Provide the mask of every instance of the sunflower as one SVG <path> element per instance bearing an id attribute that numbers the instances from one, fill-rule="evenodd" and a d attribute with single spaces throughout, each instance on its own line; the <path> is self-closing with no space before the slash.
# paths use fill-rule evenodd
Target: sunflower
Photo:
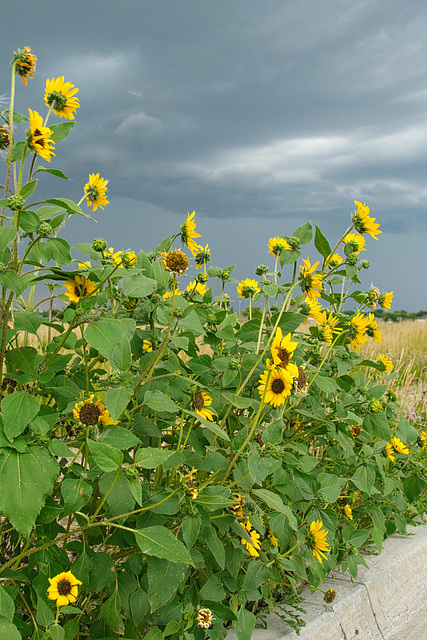
<path id="1" fill-rule="evenodd" d="M 207 243 L 203 249 L 203 246 L 197 245 L 197 250 L 194 254 L 195 261 L 196 265 L 195 269 L 201 268 L 207 264 L 211 259 L 211 253 Z"/>
<path id="2" fill-rule="evenodd" d="M 212 612 L 209 608 L 203 608 L 198 611 L 196 618 L 196 621 L 198 626 L 204 629 L 209 629 L 215 619 Z"/>
<path id="3" fill-rule="evenodd" d="M 389 292 L 387 293 L 381 294 L 378 299 L 378 302 L 381 307 L 387 310 L 391 309 L 391 305 L 393 298 L 393 292 Z"/>
<path id="4" fill-rule="evenodd" d="M 323 520 L 318 520 L 311 522 L 310 527 L 310 541 L 312 549 L 313 556 L 322 564 L 322 557 L 327 560 L 327 557 L 324 552 L 328 553 L 331 549 L 327 548 L 331 546 L 327 543 L 326 538 L 329 530 L 322 529 L 323 525 Z"/>
<path id="5" fill-rule="evenodd" d="M 56 156 L 53 151 L 55 144 L 51 137 L 54 133 L 50 128 L 43 126 L 43 121 L 41 116 L 35 111 L 29 110 L 30 129 L 27 133 L 27 142 L 30 149 L 49 163 L 51 160 L 51 156 Z"/>
<path id="6" fill-rule="evenodd" d="M 343 239 L 344 244 L 351 250 L 351 253 L 358 254 L 362 251 L 365 251 L 365 238 L 361 235 L 357 234 L 349 233 Z"/>
<path id="7" fill-rule="evenodd" d="M 194 280 L 186 287 L 185 291 L 192 294 L 196 293 L 202 296 L 208 291 L 207 286 L 201 283 L 196 280 Z"/>
<path id="8" fill-rule="evenodd" d="M 109 412 L 101 403 L 100 398 L 93 403 L 94 396 L 92 393 L 87 400 L 76 403 L 73 412 L 73 417 L 87 426 L 93 426 L 99 424 L 106 426 L 118 424 L 118 421 L 114 421 Z"/>
<path id="9" fill-rule="evenodd" d="M 238 298 L 253 298 L 260 290 L 257 282 L 253 279 L 247 278 L 239 282 L 237 288 Z"/>
<path id="10" fill-rule="evenodd" d="M 291 250 L 291 247 L 287 241 L 280 237 L 269 238 L 268 249 L 269 247 L 269 253 L 272 253 L 276 258 L 280 256 L 283 250 Z"/>
<path id="11" fill-rule="evenodd" d="M 382 334 L 380 330 L 378 330 L 378 324 L 373 313 L 368 313 L 368 324 L 366 330 L 366 334 L 370 337 L 376 342 L 381 343 L 382 341 Z"/>
<path id="12" fill-rule="evenodd" d="M 199 245 L 195 242 L 195 238 L 201 237 L 202 234 L 196 233 L 195 211 L 191 213 L 187 213 L 187 220 L 181 224 L 180 231 L 181 241 L 189 248 L 193 255 L 199 251 Z"/>
<path id="13" fill-rule="evenodd" d="M 246 523 L 239 523 L 249 534 L 252 541 L 252 544 L 247 541 L 246 539 L 242 538 L 241 542 L 246 548 L 250 555 L 254 557 L 260 557 L 258 552 L 261 548 L 261 543 L 259 542 L 260 538 L 260 534 L 255 530 L 253 528 L 248 519 Z"/>
<path id="14" fill-rule="evenodd" d="M 339 322 L 339 318 L 334 315 L 332 311 L 331 311 L 328 316 L 327 311 L 323 311 L 319 316 L 317 320 L 318 325 L 319 329 L 319 333 L 322 340 L 328 344 L 332 344 L 334 334 L 338 334 L 343 330 L 339 328 L 336 328 L 336 324 Z"/>
<path id="15" fill-rule="evenodd" d="M 289 372 L 294 378 L 298 378 L 298 367 L 294 364 L 290 362 L 294 352 L 298 345 L 296 342 L 291 342 L 291 334 L 289 333 L 283 339 L 281 327 L 278 327 L 271 346 L 271 356 L 273 361 L 273 365 Z"/>
<path id="16" fill-rule="evenodd" d="M 16 63 L 15 69 L 16 73 L 20 76 L 24 85 L 27 86 L 27 75 L 32 79 L 35 72 L 35 64 L 37 57 L 31 53 L 31 47 L 25 46 L 23 51 L 19 49 L 14 55 L 12 63 Z"/>
<path id="17" fill-rule="evenodd" d="M 79 90 L 79 89 L 69 82 L 64 82 L 64 78 L 63 76 L 56 79 L 46 80 L 45 103 L 48 107 L 52 107 L 55 114 L 70 120 L 74 120 L 74 112 L 80 107 L 78 98 L 74 97 Z"/>
<path id="18" fill-rule="evenodd" d="M 307 316 L 303 323 L 307 322 L 308 318 L 312 318 L 317 320 L 320 318 L 323 311 L 321 304 L 319 303 L 317 299 L 313 299 L 307 298 L 303 303 L 298 310 L 300 314 Z"/>
<path id="19" fill-rule="evenodd" d="M 99 173 L 89 175 L 89 182 L 85 185 L 84 190 L 87 201 L 87 206 L 93 206 L 93 211 L 95 212 L 99 206 L 102 210 L 109 202 L 105 196 L 107 189 L 107 185 L 109 181 L 99 177 Z"/>
<path id="20" fill-rule="evenodd" d="M 351 432 L 354 437 L 358 437 L 360 435 L 361 431 L 361 429 L 360 424 L 353 424 L 350 426 L 350 430 Z"/>
<path id="21" fill-rule="evenodd" d="M 270 529 L 267 537 L 268 537 L 272 546 L 277 547 L 279 546 L 278 540 L 274 535 L 271 529 Z"/>
<path id="22" fill-rule="evenodd" d="M 152 342 L 146 339 L 143 339 L 143 344 L 142 346 L 143 350 L 147 352 L 151 352 L 153 349 L 153 347 Z"/>
<path id="23" fill-rule="evenodd" d="M 121 268 L 123 267 L 122 260 L 122 251 L 120 251 L 114 252 L 114 248 L 110 246 L 104 253 L 104 257 L 111 261 L 117 266 Z"/>
<path id="24" fill-rule="evenodd" d="M 418 439 L 418 446 L 419 446 L 421 450 L 424 450 L 426 448 L 427 444 L 427 435 L 425 431 L 421 431 L 421 433 Z"/>
<path id="25" fill-rule="evenodd" d="M 243 504 L 245 504 L 245 500 L 244 496 L 240 494 L 237 494 L 232 497 L 236 500 L 236 504 L 230 507 L 230 510 L 238 517 L 243 517 Z"/>
<path id="26" fill-rule="evenodd" d="M 379 224 L 375 222 L 376 218 L 371 218 L 369 215 L 370 210 L 368 206 L 357 201 L 353 201 L 357 207 L 357 211 L 352 215 L 352 219 L 355 229 L 361 234 L 368 234 L 375 239 L 378 240 L 376 236 L 382 233 L 379 229 Z"/>
<path id="27" fill-rule="evenodd" d="M 365 343 L 368 339 L 365 335 L 369 319 L 363 316 L 359 311 L 355 316 L 354 315 L 348 324 L 347 334 L 350 340 L 351 347 L 355 349 L 360 350 L 360 345 Z"/>
<path id="28" fill-rule="evenodd" d="M 50 585 L 47 590 L 47 595 L 50 600 L 56 600 L 56 606 L 59 607 L 74 603 L 76 601 L 78 594 L 78 585 L 82 585 L 82 582 L 77 579 L 70 571 L 64 572 L 57 575 L 53 578 L 49 578 Z"/>
<path id="29" fill-rule="evenodd" d="M 395 460 L 394 451 L 393 447 L 390 443 L 386 443 L 385 448 L 385 454 L 391 462 L 394 462 Z"/>
<path id="30" fill-rule="evenodd" d="M 208 420 L 213 421 L 213 412 L 205 407 L 210 406 L 212 402 L 212 398 L 204 391 L 197 391 L 193 397 L 193 406 L 197 414 L 204 418 Z"/>
<path id="31" fill-rule="evenodd" d="M 63 285 L 67 291 L 65 294 L 71 302 L 78 303 L 82 299 L 86 297 L 90 297 L 96 295 L 96 291 L 97 284 L 91 280 L 87 279 L 83 276 L 76 275 L 74 280 L 69 280 Z"/>
<path id="32" fill-rule="evenodd" d="M 172 250 L 167 253 L 163 252 L 160 257 L 166 270 L 167 270 L 178 275 L 180 275 L 188 268 L 189 264 L 189 260 L 185 253 L 178 249 L 179 250 Z"/>
<path id="33" fill-rule="evenodd" d="M 393 436 L 392 441 L 392 445 L 395 451 L 402 454 L 409 455 L 409 450 L 407 446 L 398 438 Z"/>
<path id="34" fill-rule="evenodd" d="M 271 404 L 275 407 L 282 405 L 290 394 L 292 390 L 293 382 L 293 377 L 289 372 L 281 368 L 277 368 L 272 370 L 265 370 L 263 374 L 261 374 L 259 381 L 260 385 L 258 388 L 258 392 L 265 403 Z"/>
<path id="35" fill-rule="evenodd" d="M 389 357 L 384 354 L 380 354 L 377 358 L 377 362 L 381 362 L 384 366 L 387 373 L 391 372 L 394 367 L 394 365 L 392 361 Z"/>
<path id="36" fill-rule="evenodd" d="M 123 253 L 121 258 L 123 266 L 128 269 L 133 267 L 134 266 L 138 263 L 138 258 L 135 252 L 131 250 L 128 250 Z"/>
<path id="37" fill-rule="evenodd" d="M 330 268 L 334 268 L 338 266 L 343 262 L 343 259 L 339 254 L 335 253 L 331 255 L 327 261 L 327 266 Z"/>
<path id="38" fill-rule="evenodd" d="M 344 512 L 347 517 L 351 520 L 353 520 L 352 510 L 349 504 L 346 504 L 344 507 Z"/>
<path id="39" fill-rule="evenodd" d="M 167 300 L 169 298 L 173 296 L 172 292 L 168 291 L 166 291 L 163 295 L 163 301 Z M 180 288 L 175 288 L 174 293 L 175 296 L 180 295 L 182 295 L 182 292 L 178 289 Z"/>
<path id="40" fill-rule="evenodd" d="M 300 286 L 303 292 L 306 293 L 309 300 L 314 301 L 320 296 L 320 292 L 323 288 L 322 280 L 325 276 L 321 274 L 313 274 L 320 262 L 317 262 L 312 266 L 308 257 L 306 260 L 303 259 L 304 266 L 300 266 L 299 280 Z"/>

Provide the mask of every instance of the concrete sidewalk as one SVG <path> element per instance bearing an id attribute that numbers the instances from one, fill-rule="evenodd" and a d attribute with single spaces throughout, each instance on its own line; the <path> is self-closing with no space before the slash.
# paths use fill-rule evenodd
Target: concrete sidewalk
<path id="1" fill-rule="evenodd" d="M 395 535 L 386 540 L 381 555 L 365 557 L 370 568 L 360 567 L 358 579 L 353 583 L 348 575 L 335 571 L 322 589 L 333 588 L 337 594 L 336 599 L 329 605 L 324 602 L 322 593 L 307 590 L 305 603 L 301 604 L 308 614 L 304 616 L 306 623 L 299 636 L 274 614 L 268 616 L 268 629 L 256 629 L 252 636 L 253 640 L 352 640 L 427 640 L 427 524 L 408 528 L 412 535 L 407 537 Z"/>

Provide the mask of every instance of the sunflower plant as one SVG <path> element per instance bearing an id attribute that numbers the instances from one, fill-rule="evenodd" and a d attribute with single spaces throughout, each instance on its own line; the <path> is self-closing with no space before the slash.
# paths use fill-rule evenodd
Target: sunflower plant
<path id="1" fill-rule="evenodd" d="M 71 247 L 61 233 L 70 217 L 102 215 L 110 183 L 94 169 L 74 200 L 57 196 L 40 201 L 34 192 L 46 173 L 63 180 L 68 177 L 50 163 L 61 159 L 61 144 L 72 130 L 79 106 L 78 89 L 63 76 L 46 80 L 45 112 L 33 104 L 27 116 L 15 111 L 16 75 L 26 88 L 35 71 L 36 57 L 27 46 L 13 55 L 10 108 L 1 112 L 0 143 L 7 160 L 0 228 L 0 389 L 0 635 L 12 639 L 52 640 L 135 638 L 185 640 L 223 640 L 232 626 L 239 640 L 249 640 L 255 627 L 272 610 L 297 630 L 301 624 L 301 587 L 320 588 L 329 572 L 338 566 L 355 577 L 367 551 L 380 550 L 385 539 L 425 513 L 426 504 L 426 425 L 402 417 L 396 393 L 397 373 L 387 353 L 373 361 L 363 358 L 360 347 L 369 340 L 381 341 L 381 328 L 372 312 L 377 305 L 390 308 L 393 292 L 360 289 L 359 272 L 370 265 L 364 258 L 366 235 L 376 239 L 381 232 L 367 205 L 357 201 L 347 229 L 332 247 L 319 228 L 307 222 L 289 234 L 270 238 L 262 265 L 240 282 L 231 278 L 235 265 L 214 267 L 209 244 L 199 245 L 195 211 L 157 247 L 112 248 L 103 237 Z M 249 320 L 233 311 L 230 300 L 240 297 L 249 301 Z"/>

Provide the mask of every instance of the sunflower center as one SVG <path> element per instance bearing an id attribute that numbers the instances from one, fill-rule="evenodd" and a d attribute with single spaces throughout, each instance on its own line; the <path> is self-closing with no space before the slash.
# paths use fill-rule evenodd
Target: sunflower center
<path id="1" fill-rule="evenodd" d="M 280 394 L 284 391 L 285 387 L 284 383 L 280 378 L 276 378 L 271 384 L 271 390 L 276 394 Z"/>
<path id="2" fill-rule="evenodd" d="M 65 107 L 67 103 L 67 98 L 62 93 L 57 91 L 52 91 L 54 92 L 49 93 L 46 99 L 46 101 L 49 106 L 53 106 L 54 109 L 58 111 L 62 111 Z"/>
<path id="3" fill-rule="evenodd" d="M 352 339 L 356 338 L 359 332 L 358 331 L 357 327 L 353 326 L 355 325 L 350 325 L 348 329 L 348 336 L 351 340 Z"/>
<path id="4" fill-rule="evenodd" d="M 307 383 L 307 375 L 305 371 L 302 367 L 298 367 L 298 370 L 299 374 L 297 380 L 297 388 L 299 389 L 303 389 Z"/>
<path id="5" fill-rule="evenodd" d="M 280 346 L 276 348 L 276 353 L 280 360 L 281 360 L 282 366 L 286 367 L 289 364 L 291 355 L 289 351 L 282 347 Z"/>
<path id="6" fill-rule="evenodd" d="M 99 407 L 93 404 L 86 404 L 79 410 L 79 415 L 81 422 L 87 425 L 91 426 L 97 424 L 101 415 L 101 411 Z"/>
<path id="7" fill-rule="evenodd" d="M 196 392 L 195 397 L 194 395 L 193 403 L 196 410 L 201 410 L 205 405 L 203 396 L 201 392 Z"/>
<path id="8" fill-rule="evenodd" d="M 58 594 L 62 596 L 66 596 L 70 594 L 71 592 L 72 586 L 71 584 L 68 580 L 64 579 L 60 581 L 59 581 L 57 586 Z"/>
<path id="9" fill-rule="evenodd" d="M 180 250 L 176 250 L 168 253 L 165 258 L 165 263 L 166 269 L 174 273 L 180 274 L 184 272 L 187 268 L 189 263 L 188 257 Z"/>

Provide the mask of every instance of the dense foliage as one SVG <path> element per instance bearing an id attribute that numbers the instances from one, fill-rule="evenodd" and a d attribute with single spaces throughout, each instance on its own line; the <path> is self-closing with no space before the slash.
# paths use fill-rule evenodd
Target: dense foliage
<path id="1" fill-rule="evenodd" d="M 13 56 L 11 106 L 1 113 L 0 144 L 7 156 L 0 238 L 1 333 L 0 350 L 1 415 L 0 438 L 0 638 L 52 640 L 133 638 L 202 640 L 205 636 L 220 640 L 233 625 L 240 640 L 250 639 L 256 620 L 281 602 L 283 618 L 297 628 L 301 586 L 320 588 L 328 572 L 338 565 L 356 578 L 359 564 L 366 564 L 362 551 L 373 544 L 380 551 L 384 539 L 424 512 L 426 494 L 425 465 L 426 434 L 418 422 L 400 418 L 397 398 L 391 386 L 396 374 L 386 354 L 376 361 L 362 360 L 358 348 L 369 339 L 381 340 L 381 333 L 371 311 L 379 303 L 389 309 L 392 293 L 359 290 L 359 270 L 370 265 L 359 257 L 367 237 L 381 233 L 367 206 L 357 202 L 349 227 L 333 249 L 319 228 L 306 223 L 290 234 L 269 239 L 270 267 L 259 265 L 256 279 L 232 280 L 233 266 L 211 267 L 209 246 L 198 245 L 195 214 L 189 214 L 178 230 L 152 250 L 113 251 L 102 238 L 71 248 L 60 232 L 71 216 L 91 217 L 80 208 L 83 201 L 95 211 L 107 206 L 107 179 L 91 173 L 79 203 L 60 197 L 37 200 L 37 182 L 48 173 L 66 181 L 64 173 L 47 165 L 71 130 L 79 103 L 74 86 L 60 78 L 46 81 L 46 118 L 29 109 L 29 118 L 14 111 L 16 74 L 26 83 L 34 72 L 36 59 L 28 46 Z M 228 308 L 237 286 L 238 295 L 249 302 L 248 319 L 242 320 Z M 312 239 L 319 262 L 303 258 Z M 25 138 L 16 140 L 16 124 L 29 128 Z M 341 311 L 351 301 L 356 309 L 351 317 Z M 62 300 L 62 311 L 52 314 L 54 300 Z M 44 303 L 50 309 L 47 319 L 37 312 Z M 210 283 L 219 283 L 220 295 L 214 297 Z M 56 114 L 67 122 L 49 124 Z M 252 302 L 261 308 L 252 315 Z"/>

